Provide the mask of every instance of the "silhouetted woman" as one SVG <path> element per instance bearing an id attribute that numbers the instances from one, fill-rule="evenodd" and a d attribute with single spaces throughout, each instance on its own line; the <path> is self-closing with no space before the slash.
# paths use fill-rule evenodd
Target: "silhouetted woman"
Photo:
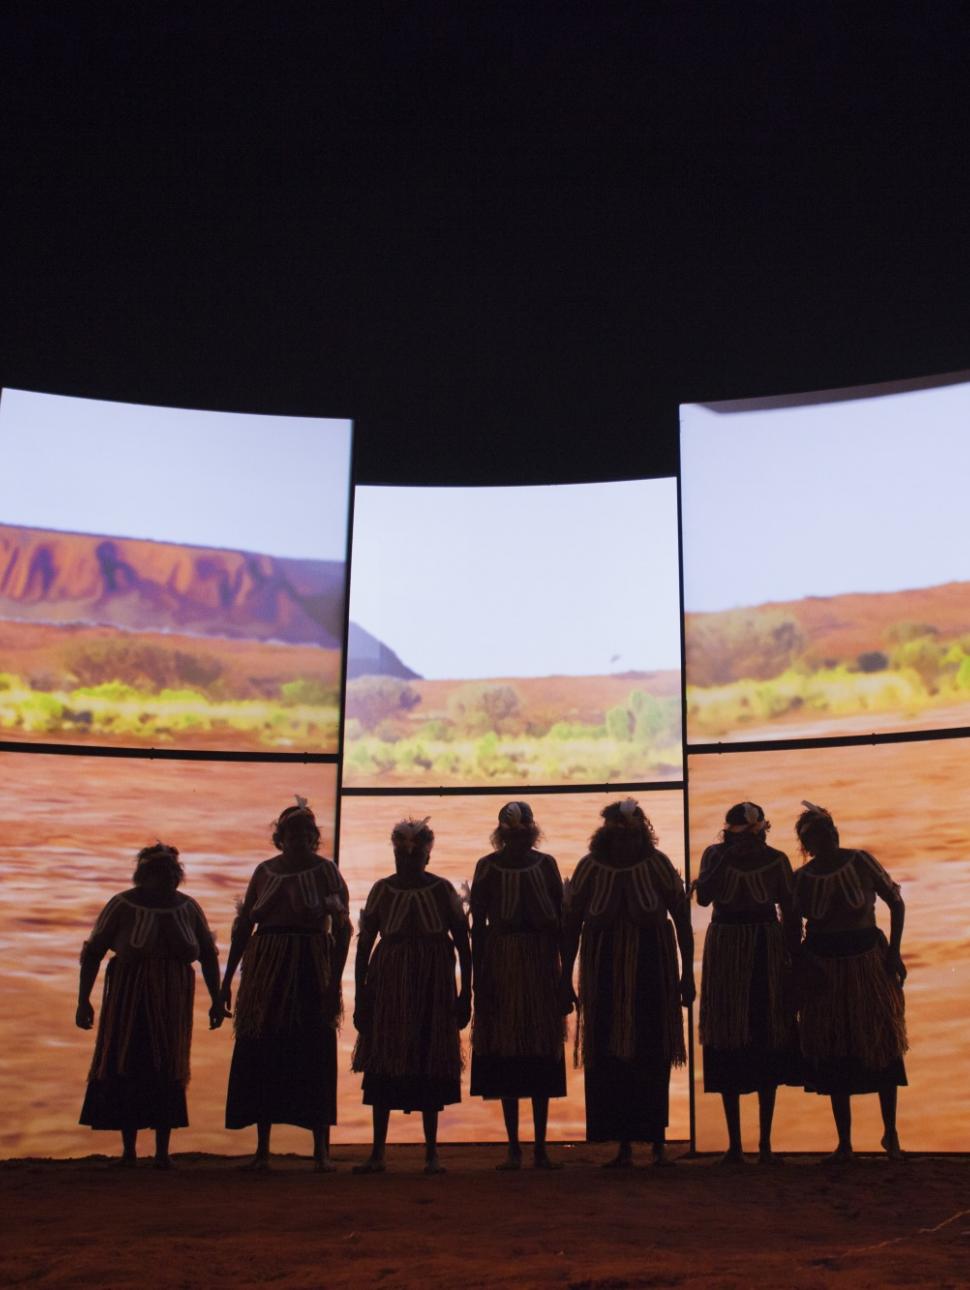
<path id="1" fill-rule="evenodd" d="M 168 1169 L 170 1130 L 188 1125 L 185 1090 L 188 1083 L 195 979 L 192 963 L 198 959 L 211 997 L 210 1028 L 219 1028 L 225 1014 L 219 995 L 217 949 L 200 905 L 177 890 L 185 875 L 176 848 L 159 843 L 139 851 L 131 889 L 114 896 L 103 908 L 82 950 L 76 1024 L 84 1030 L 93 1027 L 94 1011 L 89 999 L 103 958 L 109 950 L 115 951 L 107 966 L 95 1051 L 79 1123 L 98 1129 L 121 1131 L 123 1146 L 122 1164 L 135 1166 L 137 1132 L 143 1128 L 155 1129 L 155 1167 Z"/>
<path id="2" fill-rule="evenodd" d="M 705 937 L 698 1036 L 703 1047 L 704 1092 L 721 1094 L 729 1141 L 724 1163 L 743 1163 L 740 1117 L 740 1095 L 757 1092 L 759 1101 L 759 1162 L 772 1164 L 771 1131 L 777 1088 L 780 1083 L 799 1082 L 794 1011 L 790 999 L 790 961 L 800 942 L 800 921 L 794 916 L 792 904 L 792 871 L 787 855 L 767 845 L 766 834 L 770 826 L 760 805 L 745 801 L 729 808 L 720 842 L 705 849 L 694 888 L 700 906 L 713 905 L 712 920 Z"/>
<path id="3" fill-rule="evenodd" d="M 806 1065 L 806 1090 L 830 1096 L 839 1142 L 831 1160 L 851 1159 L 851 1095 L 878 1093 L 884 1128 L 882 1146 L 891 1158 L 902 1158 L 896 1128 L 897 1088 L 907 1082 L 902 1058 L 907 1046 L 902 985 L 907 973 L 900 954 L 905 910 L 899 887 L 869 852 L 841 848 L 839 834 L 829 811 L 804 801 L 805 810 L 796 821 L 796 833 L 808 860 L 794 875 L 794 912 L 807 920 L 803 956 L 815 976 L 802 1001 L 799 1030 L 801 1049 Z M 889 943 L 875 922 L 875 896 L 889 905 L 891 926 Z"/>
<path id="4" fill-rule="evenodd" d="M 383 1172 L 390 1110 L 422 1112 L 427 1174 L 443 1173 L 437 1151 L 438 1115 L 444 1106 L 460 1102 L 461 1048 L 459 1031 L 469 1023 L 471 959 L 466 918 L 459 895 L 450 883 L 426 870 L 435 837 L 426 819 L 400 821 L 391 834 L 396 873 L 376 882 L 361 914 L 356 963 L 356 1002 L 354 1020 L 359 1032 L 352 1068 L 363 1073 L 363 1102 L 373 1108 L 373 1148 L 367 1162 L 354 1168 L 357 1173 Z M 456 994 L 455 965 L 456 949 L 461 972 L 461 990 Z"/>
<path id="5" fill-rule="evenodd" d="M 565 938 L 562 992 L 567 1002 L 572 994 L 572 970 L 581 941 L 576 1060 L 582 1055 L 585 1080 L 587 1142 L 617 1141 L 619 1151 L 608 1167 L 630 1167 L 633 1142 L 651 1142 L 655 1163 L 664 1164 L 671 1066 L 686 1062 L 681 1009 L 693 1000 L 693 941 L 684 883 L 666 855 L 657 849 L 654 830 L 637 802 L 630 798 L 603 808 L 603 823 L 590 840 L 590 852 L 580 862 L 566 889 Z M 683 966 L 678 974 L 674 928 Z"/>
<path id="6" fill-rule="evenodd" d="M 341 1014 L 340 980 L 349 947 L 350 931 L 347 887 L 333 861 L 319 856 L 320 834 L 313 812 L 301 797 L 296 804 L 284 810 L 276 822 L 272 841 L 280 853 L 256 867 L 235 921 L 223 985 L 223 1000 L 229 1008 L 234 971 L 242 959 L 242 977 L 235 1009 L 235 1044 L 228 1085 L 226 1127 L 234 1129 L 257 1124 L 257 1149 L 251 1168 L 268 1169 L 271 1125 L 285 1123 L 311 1130 L 316 1170 L 329 1171 L 329 1129 L 336 1121 L 336 1043 Z"/>
<path id="7" fill-rule="evenodd" d="M 549 1098 L 565 1096 L 564 1020 L 560 997 L 562 882 L 555 858 L 534 849 L 540 832 L 528 803 L 511 801 L 499 811 L 498 826 L 491 836 L 494 851 L 478 861 L 471 890 L 472 936 L 475 996 L 471 1095 L 501 1100 L 510 1149 L 501 1169 L 519 1169 L 521 1162 L 518 1100 L 526 1097 L 532 1100 L 535 1136 L 534 1163 L 537 1168 L 554 1168 L 545 1148 Z"/>

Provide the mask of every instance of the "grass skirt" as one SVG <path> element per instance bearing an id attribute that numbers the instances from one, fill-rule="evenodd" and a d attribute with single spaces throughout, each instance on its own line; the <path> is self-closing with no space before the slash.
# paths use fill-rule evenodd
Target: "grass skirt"
<path id="1" fill-rule="evenodd" d="M 560 962 L 556 938 L 548 932 L 489 932 L 480 974 L 476 980 L 471 1095 L 487 1098 L 562 1097 L 566 1092 L 564 1047 L 565 1025 L 559 1001 Z"/>
<path id="2" fill-rule="evenodd" d="M 185 1089 L 188 1082 L 195 978 L 193 967 L 182 960 L 157 958 L 125 959 L 113 958 L 107 965 L 97 1039 L 79 1123 L 106 1130 L 129 1130 L 185 1127 L 188 1123 Z"/>
<path id="3" fill-rule="evenodd" d="M 896 978 L 886 968 L 887 939 L 877 927 L 834 933 L 809 933 L 803 951 L 813 971 L 814 985 L 803 1000 L 800 1019 L 800 1043 L 806 1065 L 805 1088 L 822 1094 L 862 1094 L 907 1083 L 902 1057 L 908 1048 L 903 991 Z"/>
<path id="4" fill-rule="evenodd" d="M 578 1021 L 574 1059 L 584 1065 L 587 1141 L 663 1141 L 669 1116 L 669 1083 L 672 1064 L 682 1065 L 686 1059 L 673 932 L 669 922 L 637 926 L 625 918 L 612 926 L 584 930 L 581 948 Z"/>
<path id="5" fill-rule="evenodd" d="M 785 1083 L 802 1084 L 794 1015 L 786 975 L 782 925 L 774 918 L 755 922 L 714 921 L 708 928 L 705 939 L 700 1003 L 699 1036 L 703 1049 L 705 1092 L 744 1094 Z"/>
<path id="6" fill-rule="evenodd" d="M 382 937 L 368 965 L 366 991 L 369 1014 L 368 1023 L 359 1034 L 353 1057 L 353 1070 L 363 1072 L 363 1100 L 366 1105 L 379 1105 L 407 1112 L 437 1110 L 460 1101 L 461 1045 L 456 1013 L 455 947 L 446 935 Z"/>
<path id="7" fill-rule="evenodd" d="M 242 979 L 235 1011 L 236 1040 L 230 1069 L 225 1127 L 240 1128 L 256 1123 L 286 1123 L 313 1130 L 336 1123 L 336 1033 L 340 1015 L 339 983 L 331 983 L 330 962 L 331 939 L 318 931 L 261 928 L 249 941 L 243 958 Z"/>

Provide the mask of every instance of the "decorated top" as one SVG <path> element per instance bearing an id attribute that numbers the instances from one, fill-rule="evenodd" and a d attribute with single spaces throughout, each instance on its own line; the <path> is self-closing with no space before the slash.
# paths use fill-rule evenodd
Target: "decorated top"
<path id="1" fill-rule="evenodd" d="M 825 930 L 827 925 L 833 925 L 832 930 L 875 925 L 875 895 L 892 905 L 901 901 L 900 887 L 878 861 L 867 851 L 840 849 L 838 866 L 827 872 L 819 868 L 816 860 L 811 860 L 796 872 L 794 878 L 794 903 L 796 913 L 807 920 L 810 928 L 814 923 L 818 930 Z"/>
<path id="2" fill-rule="evenodd" d="M 430 882 L 418 887 L 401 887 L 394 877 L 382 878 L 372 887 L 360 916 L 360 931 L 385 937 L 402 936 L 440 935 L 464 926 L 466 919 L 460 896 L 451 883 L 440 877 L 428 874 Z"/>
<path id="3" fill-rule="evenodd" d="M 687 909 L 684 881 L 664 852 L 653 851 L 634 864 L 626 866 L 608 864 L 590 855 L 585 856 L 576 868 L 567 888 L 567 919 L 574 926 L 582 925 L 591 930 L 612 925 L 624 918 L 640 926 L 665 920 L 668 914 L 678 916 Z"/>
<path id="4" fill-rule="evenodd" d="M 276 859 L 263 861 L 253 872 L 239 915 L 250 922 L 269 927 L 299 927 L 328 929 L 332 924 L 348 919 L 349 897 L 345 881 L 332 860 L 321 857 L 303 869 L 292 872 L 279 871 Z"/>
<path id="5" fill-rule="evenodd" d="M 714 904 L 715 912 L 722 910 L 735 914 L 752 913 L 762 914 L 777 905 L 785 908 L 791 903 L 793 876 L 789 858 L 781 851 L 761 843 L 744 846 L 738 843 L 717 843 L 707 848 L 702 857 L 698 878 L 694 886 L 699 904 L 703 906 Z"/>
<path id="6" fill-rule="evenodd" d="M 118 893 L 108 902 L 101 911 L 83 948 L 82 954 L 102 959 L 109 950 L 122 958 L 173 958 L 189 963 L 201 957 L 206 950 L 214 951 L 215 945 L 203 911 L 195 900 L 184 894 L 176 897 L 176 903 L 167 907 L 149 907 L 139 903 L 126 893 Z"/>
<path id="7" fill-rule="evenodd" d="M 550 931 L 559 929 L 561 916 L 563 887 L 557 863 L 552 856 L 533 850 L 528 852 L 522 865 L 511 864 L 501 851 L 484 857 L 477 862 L 471 889 L 470 898 L 473 926 L 485 923 L 499 931 Z"/>

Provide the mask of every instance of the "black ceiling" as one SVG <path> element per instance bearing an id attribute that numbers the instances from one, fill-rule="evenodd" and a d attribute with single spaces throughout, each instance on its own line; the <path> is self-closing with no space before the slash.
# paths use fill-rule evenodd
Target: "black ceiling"
<path id="1" fill-rule="evenodd" d="M 28 388 L 190 406 L 354 416 L 361 480 L 445 483 L 620 478 L 675 469 L 677 401 L 763 394 L 970 368 L 970 216 L 965 198 L 970 117 L 970 7 L 964 4 L 724 3 L 384 4 L 377 19 L 340 25 L 330 5 L 242 5 L 56 6 L 32 1 L 3 9 L 4 208 L 0 382 Z"/>

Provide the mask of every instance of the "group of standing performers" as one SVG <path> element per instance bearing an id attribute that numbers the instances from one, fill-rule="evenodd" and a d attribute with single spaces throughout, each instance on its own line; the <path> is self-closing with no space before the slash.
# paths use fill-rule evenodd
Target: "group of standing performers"
<path id="1" fill-rule="evenodd" d="M 426 820 L 404 820 L 391 833 L 395 871 L 373 885 L 361 914 L 356 952 L 353 1061 L 373 1116 L 373 1150 L 356 1172 L 382 1173 L 391 1110 L 422 1113 L 427 1173 L 442 1172 L 437 1149 L 438 1113 L 461 1099 L 462 1031 L 472 1021 L 471 1095 L 501 1101 L 509 1144 L 501 1169 L 520 1169 L 519 1103 L 532 1101 L 535 1168 L 557 1168 L 545 1149 L 549 1100 L 566 1094 L 565 1020 L 576 1009 L 575 1061 L 584 1067 L 587 1141 L 617 1143 L 612 1168 L 631 1165 L 633 1143 L 650 1143 L 655 1164 L 664 1164 L 670 1069 L 686 1061 L 682 1012 L 695 999 L 689 896 L 640 806 L 630 798 L 606 806 L 588 853 L 564 885 L 555 858 L 537 849 L 540 831 L 527 802 L 503 805 L 488 855 L 479 861 L 465 902 L 450 882 L 427 869 L 435 837 Z M 82 952 L 77 1025 L 93 1026 L 90 996 L 103 955 L 113 949 L 81 1123 L 123 1133 L 123 1163 L 134 1163 L 138 1129 L 156 1130 L 156 1165 L 167 1168 L 170 1129 L 185 1125 L 195 959 L 211 995 L 210 1027 L 233 1015 L 235 1034 L 225 1125 L 257 1128 L 256 1169 L 268 1168 L 271 1126 L 283 1122 L 312 1131 L 316 1168 L 330 1171 L 329 1129 L 336 1121 L 337 1033 L 342 1019 L 341 978 L 352 936 L 347 888 L 336 865 L 318 854 L 320 835 L 311 809 L 300 799 L 275 822 L 276 856 L 257 866 L 238 910 L 222 983 L 213 939 L 199 904 L 178 891 L 183 875 L 177 851 L 160 843 L 139 853 L 133 888 L 109 900 Z M 895 1125 L 896 1088 L 905 1082 L 901 939 L 904 910 L 898 888 L 867 852 L 843 850 L 829 812 L 808 804 L 795 827 L 808 861 L 794 876 L 786 855 L 767 845 L 764 810 L 749 801 L 729 810 L 721 841 L 705 852 L 694 890 L 714 914 L 705 941 L 700 1013 L 706 1091 L 721 1093 L 730 1139 L 725 1161 L 741 1161 L 740 1094 L 759 1093 L 761 1161 L 772 1162 L 771 1125 L 777 1085 L 791 1082 L 831 1096 L 842 1156 L 851 1155 L 851 1094 L 879 1092 L 888 1154 L 900 1154 Z M 889 944 L 875 925 L 874 896 L 890 904 L 892 928 Z M 233 1010 L 232 984 L 240 963 L 243 974 Z"/>

